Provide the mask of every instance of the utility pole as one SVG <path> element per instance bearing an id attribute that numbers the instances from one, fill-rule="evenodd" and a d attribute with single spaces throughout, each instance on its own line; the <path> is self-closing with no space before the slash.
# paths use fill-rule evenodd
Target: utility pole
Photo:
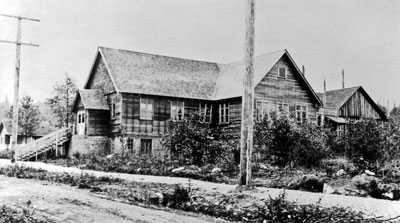
<path id="1" fill-rule="evenodd" d="M 249 186 L 251 185 L 251 163 L 253 144 L 253 125 L 254 91 L 254 79 L 254 32 L 255 10 L 255 0 L 247 0 L 246 9 L 246 37 L 245 44 L 245 63 L 246 71 L 243 78 L 244 92 L 242 99 L 242 111 L 241 134 L 241 139 L 240 146 L 241 144 L 240 161 L 240 168 L 239 185 L 242 186 L 244 185 Z"/>
<path id="2" fill-rule="evenodd" d="M 27 20 L 31 21 L 40 22 L 40 20 L 26 17 L 8 15 L 0 14 L 0 16 L 18 19 L 17 24 L 17 38 L 15 42 L 13 41 L 0 40 L 0 42 L 14 44 L 16 44 L 16 63 L 15 67 L 14 88 L 13 113 L 12 125 L 11 148 L 13 155 L 12 162 L 16 161 L 17 156 L 16 149 L 17 140 L 18 132 L 18 117 L 19 111 L 18 113 L 19 101 L 19 87 L 20 67 L 20 63 L 21 45 L 25 45 L 38 47 L 40 45 L 28 43 L 22 43 L 21 40 L 22 24 L 22 20 Z"/>

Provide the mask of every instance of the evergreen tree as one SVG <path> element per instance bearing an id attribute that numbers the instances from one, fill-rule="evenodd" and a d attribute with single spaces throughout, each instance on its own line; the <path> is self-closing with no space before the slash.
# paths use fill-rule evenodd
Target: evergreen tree
<path id="1" fill-rule="evenodd" d="M 35 135 L 35 131 L 39 128 L 40 122 L 40 113 L 37 105 L 34 105 L 32 98 L 30 96 L 26 96 L 22 98 L 20 107 L 18 110 L 19 115 L 18 118 L 18 127 L 20 130 L 21 134 L 28 137 L 33 136 Z M 12 106 L 8 114 L 8 118 L 12 119 L 13 110 Z"/>

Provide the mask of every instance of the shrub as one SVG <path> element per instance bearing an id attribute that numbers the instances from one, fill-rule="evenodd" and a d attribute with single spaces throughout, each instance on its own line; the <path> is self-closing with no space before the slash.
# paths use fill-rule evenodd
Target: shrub
<path id="1" fill-rule="evenodd" d="M 385 134 L 381 125 L 377 121 L 373 120 L 361 120 L 348 123 L 348 129 L 345 138 L 347 146 L 346 152 L 348 157 L 353 159 L 357 159 L 362 158 L 366 161 L 372 163 L 377 161 L 383 157 L 383 152 L 382 148 L 384 144 L 384 138 L 383 134 Z"/>
<path id="2" fill-rule="evenodd" d="M 327 137 L 326 130 L 311 123 L 306 123 L 299 125 L 285 117 L 277 118 L 274 114 L 271 121 L 265 119 L 261 122 L 256 124 L 255 129 L 255 136 L 254 140 L 256 147 L 256 151 L 259 155 L 260 159 L 272 159 L 274 163 L 283 166 L 291 164 L 296 165 L 309 167 L 318 165 L 321 160 L 329 154 L 329 150 L 327 144 Z"/>
<path id="3" fill-rule="evenodd" d="M 162 145 L 165 150 L 171 154 L 172 158 L 177 160 L 182 165 L 194 165 L 201 166 L 205 164 L 216 164 L 224 153 L 223 149 L 225 149 L 218 140 L 220 136 L 218 130 L 211 128 L 209 123 L 202 122 L 199 114 L 193 114 L 190 118 L 177 122 L 170 121 L 167 125 L 167 134 L 163 135 Z"/>

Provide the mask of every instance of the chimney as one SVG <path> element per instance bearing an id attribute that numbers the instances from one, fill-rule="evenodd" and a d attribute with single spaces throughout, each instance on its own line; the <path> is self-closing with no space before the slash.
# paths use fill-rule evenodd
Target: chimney
<path id="1" fill-rule="evenodd" d="M 324 108 L 326 105 L 327 100 L 326 95 L 326 81 L 324 77 L 324 93 L 322 95 L 322 101 Z"/>
<path id="2" fill-rule="evenodd" d="M 345 87 L 344 76 L 344 69 L 342 69 L 342 89 L 346 88 Z"/>
<path id="3" fill-rule="evenodd" d="M 305 68 L 303 64 L 302 66 L 302 71 L 304 77 L 305 75 Z"/>

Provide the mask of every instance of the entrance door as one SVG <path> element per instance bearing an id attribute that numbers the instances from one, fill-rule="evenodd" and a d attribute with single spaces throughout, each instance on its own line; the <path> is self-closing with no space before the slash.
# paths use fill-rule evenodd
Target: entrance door
<path id="1" fill-rule="evenodd" d="M 85 112 L 83 109 L 82 111 L 78 111 L 77 116 L 77 134 L 80 135 L 84 135 L 85 133 Z"/>

